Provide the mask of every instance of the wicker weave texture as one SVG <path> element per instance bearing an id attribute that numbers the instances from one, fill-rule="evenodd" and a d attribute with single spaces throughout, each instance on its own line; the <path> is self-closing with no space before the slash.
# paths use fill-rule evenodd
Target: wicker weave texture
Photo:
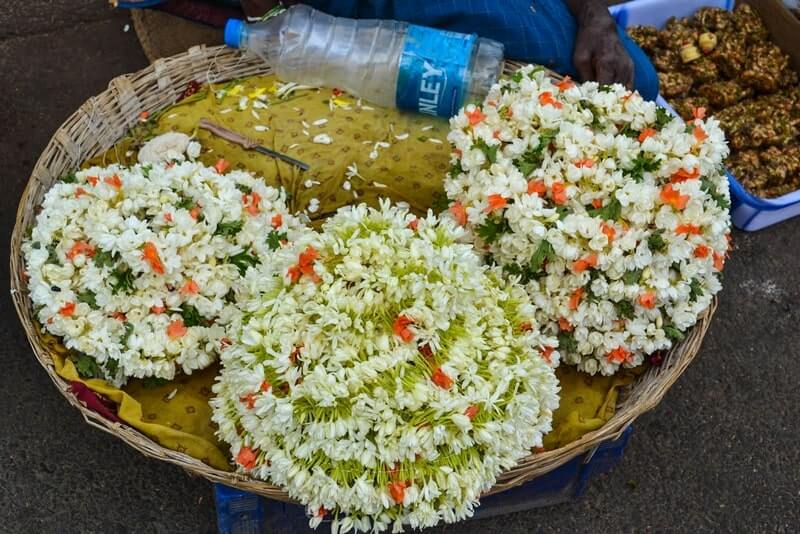
<path id="1" fill-rule="evenodd" d="M 116 436 L 147 456 L 168 462 L 209 480 L 275 499 L 292 502 L 288 495 L 279 488 L 243 475 L 215 469 L 188 455 L 165 448 L 128 426 L 112 422 L 83 406 L 69 390 L 69 384 L 56 374 L 52 358 L 44 342 L 41 330 L 34 317 L 24 281 L 24 263 L 21 246 L 26 230 L 33 226 L 36 210 L 46 192 L 60 176 L 80 166 L 82 162 L 111 148 L 136 122 L 141 111 L 155 112 L 173 104 L 191 80 L 214 83 L 250 76 L 270 74 L 270 68 L 257 58 L 246 57 L 224 47 L 197 46 L 182 54 L 159 60 L 139 72 L 114 78 L 106 91 L 88 100 L 57 130 L 36 164 L 19 204 L 11 245 L 10 265 L 12 296 L 18 314 L 34 353 L 60 392 L 82 415 L 90 425 Z M 715 301 L 703 314 L 684 340 L 667 354 L 662 366 L 649 369 L 620 397 L 615 415 L 606 425 L 561 448 L 529 456 L 512 469 L 502 474 L 490 493 L 504 491 L 550 471 L 606 441 L 616 439 L 638 416 L 654 407 L 697 355 L 716 306 Z M 512 72 L 520 65 L 507 61 L 506 72 Z"/>

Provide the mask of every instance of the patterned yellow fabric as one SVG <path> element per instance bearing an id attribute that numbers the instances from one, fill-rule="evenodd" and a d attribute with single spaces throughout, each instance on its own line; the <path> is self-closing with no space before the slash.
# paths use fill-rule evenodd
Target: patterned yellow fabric
<path id="1" fill-rule="evenodd" d="M 346 204 L 365 201 L 374 205 L 381 196 L 407 202 L 415 212 L 425 213 L 442 191 L 442 182 L 449 165 L 448 125 L 445 120 L 364 106 L 348 95 L 335 95 L 327 90 L 303 90 L 283 99 L 275 98 L 276 80 L 272 77 L 257 77 L 213 88 L 159 114 L 154 132 L 178 131 L 196 135 L 205 149 L 200 159 L 209 166 L 222 157 L 234 166 L 263 176 L 270 185 L 282 186 L 291 194 L 290 208 L 295 211 L 305 210 L 313 197 L 319 200 L 321 209 L 308 215 L 317 223 Z M 116 402 L 120 418 L 165 447 L 187 453 L 217 468 L 230 470 L 226 447 L 216 440 L 207 402 L 218 368 L 214 367 L 150 389 L 140 380 L 133 380 L 120 391 L 101 380 L 82 380 L 88 387 Z M 564 366 L 557 371 L 561 382 L 561 406 L 554 416 L 554 429 L 545 439 L 546 449 L 560 447 L 603 425 L 614 413 L 618 389 L 633 380 L 632 372 L 613 377 L 590 377 Z M 226 142 L 196 127 L 203 117 L 258 141 L 262 145 L 282 152 L 311 165 L 311 171 L 302 174 L 292 166 Z M 129 149 L 133 141 L 130 137 L 88 164 L 134 163 L 136 154 Z M 61 346 L 55 354 L 56 371 L 67 380 L 80 380 L 74 367 Z M 254 109 L 252 101 L 259 94 L 269 95 L 269 107 Z M 333 141 L 329 144 L 314 143 L 313 138 L 326 133 Z M 245 109 L 240 109 L 240 98 L 250 96 Z M 352 182 L 350 191 L 343 187 L 346 181 Z M 218 91 L 224 89 L 228 93 L 220 99 Z"/>

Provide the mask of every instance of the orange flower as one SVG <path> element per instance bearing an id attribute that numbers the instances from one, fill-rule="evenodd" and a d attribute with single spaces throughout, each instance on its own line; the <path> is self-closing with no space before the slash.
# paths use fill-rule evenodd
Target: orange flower
<path id="1" fill-rule="evenodd" d="M 699 168 L 695 168 L 691 171 L 687 171 L 681 168 L 677 171 L 671 175 L 670 183 L 679 183 L 684 182 L 690 180 L 699 178 L 700 174 Z"/>
<path id="2" fill-rule="evenodd" d="M 398 504 L 402 504 L 404 500 L 405 494 L 405 482 L 393 482 L 388 485 L 390 495 L 394 501 Z"/>
<path id="3" fill-rule="evenodd" d="M 438 386 L 443 389 L 449 389 L 453 384 L 453 380 L 440 368 L 442 367 L 437 367 L 434 371 L 431 378 L 434 383 Z"/>
<path id="4" fill-rule="evenodd" d="M 581 258 L 573 262 L 572 268 L 575 273 L 579 273 L 583 272 L 588 269 L 596 267 L 598 262 L 598 256 L 596 253 L 592 253 L 582 258 Z"/>
<path id="5" fill-rule="evenodd" d="M 651 309 L 655 307 L 656 303 L 656 294 L 653 290 L 649 290 L 639 295 L 638 300 L 639 304 L 645 308 Z"/>
<path id="6" fill-rule="evenodd" d="M 558 205 L 562 205 L 567 203 L 567 199 L 566 188 L 565 184 L 561 182 L 554 182 L 551 187 L 551 195 L 554 203 Z"/>
<path id="7" fill-rule="evenodd" d="M 595 209 L 599 209 L 602 208 L 603 204 L 603 203 L 602 199 L 597 198 L 599 199 L 594 199 L 591 201 L 592 205 Z"/>
<path id="8" fill-rule="evenodd" d="M 544 180 L 532 180 L 528 182 L 527 189 L 527 194 L 534 194 L 541 197 L 545 195 L 547 189 Z"/>
<path id="9" fill-rule="evenodd" d="M 523 332 L 529 332 L 533 330 L 533 326 L 532 325 L 529 321 L 526 321 L 520 324 L 520 330 Z"/>
<path id="10" fill-rule="evenodd" d="M 684 235 L 682 234 L 691 235 L 701 235 L 701 229 L 699 226 L 690 224 L 681 224 L 676 227 L 675 231 L 676 235 Z"/>
<path id="11" fill-rule="evenodd" d="M 673 188 L 672 184 L 668 184 L 661 190 L 660 197 L 663 203 L 671 205 L 675 210 L 683 210 L 686 206 L 690 197 L 681 193 Z"/>
<path id="12" fill-rule="evenodd" d="M 554 99 L 552 93 L 548 91 L 544 91 L 539 96 L 539 102 L 541 106 L 551 105 L 557 109 L 561 109 L 564 105 L 562 103 Z"/>
<path id="13" fill-rule="evenodd" d="M 616 234 L 616 230 L 612 225 L 605 222 L 600 223 L 601 233 L 605 234 L 608 240 L 608 244 L 611 245 L 615 238 Z"/>
<path id="14" fill-rule="evenodd" d="M 198 220 L 202 210 L 199 206 L 196 206 L 191 209 L 189 213 L 191 218 L 195 220 Z"/>
<path id="15" fill-rule="evenodd" d="M 343 93 L 343 91 L 337 88 L 333 88 L 332 90 L 332 94 L 334 97 L 338 97 L 342 95 Z"/>
<path id="16" fill-rule="evenodd" d="M 259 388 L 261 392 L 268 392 L 271 388 L 271 384 L 266 380 L 265 380 L 261 383 Z"/>
<path id="17" fill-rule="evenodd" d="M 246 403 L 248 409 L 252 410 L 254 407 L 256 399 L 254 394 L 252 393 L 248 393 L 248 394 L 240 397 L 239 400 L 242 403 Z"/>
<path id="18" fill-rule="evenodd" d="M 282 226 L 283 222 L 282 214 L 278 213 L 273 216 L 271 220 L 271 224 L 273 228 L 277 230 L 279 228 Z"/>
<path id="19" fill-rule="evenodd" d="M 560 317 L 558 321 L 560 330 L 566 332 L 571 332 L 574 328 L 572 324 L 565 318 L 564 317 Z"/>
<path id="20" fill-rule="evenodd" d="M 643 129 L 638 137 L 638 142 L 642 143 L 647 139 L 650 137 L 655 136 L 657 133 L 656 129 L 648 128 Z"/>
<path id="21" fill-rule="evenodd" d="M 150 310 L 151 312 L 152 313 L 157 315 L 165 312 L 166 308 L 163 306 L 152 306 Z"/>
<path id="22" fill-rule="evenodd" d="M 65 317 L 69 317 L 73 315 L 75 311 L 76 307 L 76 302 L 66 302 L 59 310 L 59 314 Z"/>
<path id="23" fill-rule="evenodd" d="M 493 133 L 493 138 L 499 140 L 501 135 L 501 134 L 500 130 L 495 130 Z"/>
<path id="24" fill-rule="evenodd" d="M 504 208 L 508 202 L 506 198 L 499 194 L 491 194 L 487 196 L 488 206 L 484 210 L 487 214 L 496 210 Z"/>
<path id="25" fill-rule="evenodd" d="M 104 178 L 104 183 L 108 184 L 109 185 L 118 190 L 122 188 L 122 184 L 121 180 L 118 175 L 114 174 L 113 176 Z"/>
<path id="26" fill-rule="evenodd" d="M 407 226 L 408 228 L 414 231 L 417 231 L 419 223 L 419 219 L 415 218 L 410 221 L 409 222 Z"/>
<path id="27" fill-rule="evenodd" d="M 259 194 L 255 191 L 248 194 L 243 195 L 242 200 L 245 209 L 249 214 L 255 216 L 260 212 L 259 205 L 261 198 Z"/>
<path id="28" fill-rule="evenodd" d="M 693 118 L 698 119 L 703 119 L 706 117 L 706 113 L 707 111 L 705 107 L 697 107 L 693 108 L 692 113 Z"/>
<path id="29" fill-rule="evenodd" d="M 574 165 L 579 168 L 591 168 L 593 167 L 595 163 L 593 159 L 589 158 L 584 158 L 582 159 L 577 159 L 573 161 L 573 165 Z"/>
<path id="30" fill-rule="evenodd" d="M 220 159 L 215 163 L 214 167 L 216 171 L 220 174 L 222 174 L 229 168 L 230 164 L 229 162 L 224 159 Z"/>
<path id="31" fill-rule="evenodd" d="M 192 279 L 188 279 L 180 289 L 180 294 L 184 296 L 192 295 L 196 295 L 199 291 L 199 287 L 197 283 Z"/>
<path id="32" fill-rule="evenodd" d="M 99 180 L 100 179 L 96 176 L 87 176 L 86 178 L 87 182 L 93 186 L 96 186 Z"/>
<path id="33" fill-rule="evenodd" d="M 568 307 L 571 310 L 576 311 L 585 292 L 584 287 L 579 287 L 574 291 L 569 300 Z"/>
<path id="34" fill-rule="evenodd" d="M 173 217 L 171 213 L 165 213 L 164 216 L 165 221 L 170 222 L 170 223 L 173 222 Z"/>
<path id="35" fill-rule="evenodd" d="M 225 350 L 225 349 L 233 344 L 233 342 L 230 338 L 226 337 L 224 337 L 220 339 L 220 350 Z"/>
<path id="36" fill-rule="evenodd" d="M 482 113 L 481 109 L 476 107 L 474 111 L 470 112 L 471 111 L 466 111 L 465 113 L 468 119 L 471 126 L 474 126 L 480 123 L 486 119 L 486 115 Z"/>
<path id="37" fill-rule="evenodd" d="M 707 258 L 709 254 L 710 250 L 707 246 L 703 245 L 698 245 L 694 250 L 694 256 L 697 258 Z"/>
<path id="38" fill-rule="evenodd" d="M 95 255 L 95 248 L 88 243 L 82 241 L 78 241 L 69 250 L 66 255 L 67 259 L 72 260 L 79 255 L 83 255 L 90 258 Z"/>
<path id="39" fill-rule="evenodd" d="M 693 135 L 695 139 L 698 143 L 705 141 L 708 137 L 708 135 L 700 124 L 696 124 L 693 130 Z"/>
<path id="40" fill-rule="evenodd" d="M 408 327 L 414 324 L 414 320 L 408 316 L 400 315 L 393 321 L 393 331 L 395 335 L 399 337 L 405 342 L 409 342 L 413 340 L 415 335 L 413 331 Z"/>
<path id="41" fill-rule="evenodd" d="M 449 211 L 458 223 L 458 224 L 462 226 L 466 226 L 467 222 L 467 214 L 466 209 L 459 201 L 449 207 Z"/>
<path id="42" fill-rule="evenodd" d="M 471 405 L 465 409 L 464 414 L 465 415 L 471 420 L 472 420 L 476 417 L 480 410 L 479 406 L 475 405 Z"/>
<path id="43" fill-rule="evenodd" d="M 147 262 L 155 273 L 160 274 L 164 274 L 165 272 L 164 266 L 161 260 L 155 244 L 151 242 L 147 242 L 142 246 L 143 256 L 143 260 Z"/>
<path id="44" fill-rule="evenodd" d="M 116 320 L 123 322 L 127 320 L 127 315 L 123 312 L 115 311 L 117 312 L 112 313 L 111 317 Z"/>
<path id="45" fill-rule="evenodd" d="M 249 470 L 255 467 L 257 456 L 256 451 L 255 451 L 249 447 L 242 447 L 237 455 L 236 459 L 236 463 L 244 468 Z"/>
<path id="46" fill-rule="evenodd" d="M 552 354 L 554 351 L 554 347 L 550 346 L 544 346 L 541 350 L 540 348 L 540 353 L 543 358 L 546 362 L 547 364 L 551 364 L 552 362 Z"/>
<path id="47" fill-rule="evenodd" d="M 184 324 L 183 319 L 177 319 L 171 322 L 170 322 L 167 328 L 167 334 L 170 339 L 178 339 L 184 336 L 188 332 L 188 328 Z"/>
<path id="48" fill-rule="evenodd" d="M 609 352 L 606 356 L 606 361 L 610 363 L 623 363 L 627 361 L 630 357 L 631 353 L 623 347 L 621 346 Z"/>
<path id="49" fill-rule="evenodd" d="M 86 190 L 81 187 L 77 187 L 74 194 L 75 196 L 75 198 L 79 198 L 84 195 L 87 194 Z"/>
<path id="50" fill-rule="evenodd" d="M 718 271 L 722 271 L 724 268 L 725 260 L 724 255 L 715 252 L 712 254 L 713 258 L 713 262 L 714 268 Z"/>
<path id="51" fill-rule="evenodd" d="M 320 507 L 316 513 L 316 516 L 324 518 L 327 515 L 328 511 L 323 507 L 325 506 L 320 506 Z"/>
<path id="52" fill-rule="evenodd" d="M 562 81 L 556 84 L 560 91 L 566 91 L 570 89 L 575 86 L 575 85 L 570 76 L 565 76 Z"/>
<path id="53" fill-rule="evenodd" d="M 142 111 L 138 116 L 139 121 L 141 122 L 145 122 L 149 119 L 150 115 L 151 114 L 147 111 Z"/>
<path id="54" fill-rule="evenodd" d="M 314 263 L 319 257 L 318 251 L 309 245 L 299 256 L 298 263 L 290 267 L 288 272 L 292 282 L 296 284 L 303 275 L 309 276 L 315 283 L 319 283 L 321 279 L 314 270 Z"/>

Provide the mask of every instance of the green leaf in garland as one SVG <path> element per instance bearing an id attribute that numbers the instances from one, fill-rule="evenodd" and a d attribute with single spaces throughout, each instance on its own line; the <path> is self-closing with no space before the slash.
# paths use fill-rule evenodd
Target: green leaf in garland
<path id="1" fill-rule="evenodd" d="M 665 325 L 663 328 L 666 337 L 674 341 L 681 341 L 686 337 L 680 330 L 675 327 L 671 325 Z"/>
<path id="2" fill-rule="evenodd" d="M 286 233 L 280 233 L 273 229 L 268 235 L 267 239 L 267 243 L 270 249 L 274 251 L 280 248 L 282 241 L 287 241 L 288 237 Z"/>
<path id="3" fill-rule="evenodd" d="M 530 264 L 531 271 L 535 272 L 539 272 L 547 261 L 555 260 L 556 256 L 553 246 L 546 240 L 542 240 L 539 245 L 532 258 Z"/>
<path id="4" fill-rule="evenodd" d="M 523 77 L 523 73 L 520 71 L 518 71 L 511 75 L 510 78 L 513 82 L 518 84 L 522 81 Z"/>
<path id="5" fill-rule="evenodd" d="M 614 221 L 618 220 L 621 216 L 622 206 L 618 199 L 614 198 L 606 205 L 599 208 L 588 209 L 588 215 L 595 217 L 599 217 L 605 220 Z"/>
<path id="6" fill-rule="evenodd" d="M 644 179 L 644 172 L 655 172 L 659 167 L 659 162 L 653 157 L 644 154 L 640 154 L 633 162 L 633 167 L 624 171 L 627 175 L 637 183 L 641 183 Z"/>
<path id="7" fill-rule="evenodd" d="M 75 358 L 74 363 L 75 367 L 80 377 L 88 379 L 100 377 L 100 369 L 95 359 L 88 355 L 84 354 L 80 354 Z"/>
<path id="8" fill-rule="evenodd" d="M 61 263 L 56 250 L 58 243 L 54 242 L 48 245 L 47 245 L 46 249 L 48 253 L 48 258 L 46 263 L 59 265 Z"/>
<path id="9" fill-rule="evenodd" d="M 499 145 L 495 145 L 491 146 L 486 143 L 483 139 L 478 139 L 475 143 L 475 147 L 481 150 L 485 154 L 486 158 L 490 164 L 496 163 L 497 159 L 497 152 L 499 148 Z"/>
<path id="10" fill-rule="evenodd" d="M 694 303 L 699 297 L 703 296 L 704 292 L 701 281 L 695 278 L 690 283 L 690 289 L 689 302 Z"/>
<path id="11" fill-rule="evenodd" d="M 76 294 L 76 298 L 78 302 L 87 304 L 93 309 L 98 309 L 98 306 L 96 302 L 96 294 L 90 290 L 87 290 Z"/>
<path id="12" fill-rule="evenodd" d="M 107 251 L 98 248 L 92 258 L 95 264 L 99 268 L 110 267 L 114 265 L 118 259 L 117 255 Z"/>
<path id="13" fill-rule="evenodd" d="M 624 272 L 622 279 L 626 285 L 632 285 L 636 284 L 640 281 L 643 271 L 640 269 L 633 270 Z"/>
<path id="14" fill-rule="evenodd" d="M 222 236 L 227 237 L 233 237 L 238 234 L 241 230 L 243 226 L 244 222 L 240 220 L 238 221 L 224 222 L 220 222 L 215 230 L 214 235 Z"/>
<path id="15" fill-rule="evenodd" d="M 259 264 L 261 262 L 257 258 L 246 251 L 243 251 L 228 258 L 228 263 L 235 265 L 238 269 L 241 276 L 245 275 L 249 267 L 253 267 Z"/>
<path id="16" fill-rule="evenodd" d="M 668 110 L 662 107 L 657 107 L 656 112 L 656 123 L 657 128 L 662 129 L 673 120 L 673 116 L 670 114 Z"/>
<path id="17" fill-rule="evenodd" d="M 246 185 L 239 183 L 238 183 L 234 186 L 238 189 L 244 194 L 251 194 L 252 192 L 252 188 Z"/>
<path id="18" fill-rule="evenodd" d="M 187 303 L 183 303 L 180 307 L 180 312 L 184 325 L 187 327 L 203 326 L 208 322 L 199 312 L 195 307 Z"/>
<path id="19" fill-rule="evenodd" d="M 657 230 L 651 234 L 648 238 L 647 243 L 650 250 L 655 253 L 662 252 L 667 249 L 667 242 L 663 238 L 664 230 Z"/>
<path id="20" fill-rule="evenodd" d="M 485 243 L 491 244 L 497 240 L 501 235 L 510 231 L 510 227 L 507 219 L 501 217 L 500 221 L 495 221 L 491 219 L 487 219 L 485 223 L 476 229 L 478 234 Z"/>
<path id="21" fill-rule="evenodd" d="M 116 359 L 110 358 L 106 360 L 104 367 L 106 374 L 106 376 L 110 378 L 114 377 L 117 373 L 119 366 L 119 361 Z"/>
<path id="22" fill-rule="evenodd" d="M 617 312 L 619 316 L 629 319 L 633 319 L 635 315 L 635 310 L 633 304 L 626 300 L 622 300 L 614 303 Z"/>
<path id="23" fill-rule="evenodd" d="M 445 193 L 440 191 L 435 194 L 431 205 L 431 209 L 437 214 L 441 213 L 447 210 L 449 206 L 450 201 L 447 197 Z M 459 167 L 460 169 L 460 162 Z"/>
<path id="24" fill-rule="evenodd" d="M 577 341 L 575 340 L 573 332 L 569 332 L 561 331 L 557 336 L 559 344 L 558 348 L 560 352 L 575 352 L 577 349 Z"/>
<path id="25" fill-rule="evenodd" d="M 72 184 L 77 182 L 77 179 L 75 173 L 69 173 L 61 178 L 61 182 L 67 184 Z"/>
<path id="26" fill-rule="evenodd" d="M 701 177 L 701 189 L 713 199 L 721 209 L 725 210 L 730 208 L 730 201 L 720 194 L 714 184 L 706 177 Z"/>
<path id="27" fill-rule="evenodd" d="M 121 292 L 131 295 L 135 289 L 134 283 L 135 285 L 136 276 L 130 269 L 119 267 L 110 272 L 112 292 L 115 295 Z"/>
<path id="28" fill-rule="evenodd" d="M 461 160 L 457 160 L 451 164 L 448 174 L 451 179 L 457 179 L 460 174 L 464 172 L 461 164 Z"/>
<path id="29" fill-rule="evenodd" d="M 125 321 L 123 324 L 124 332 L 120 340 L 120 342 L 123 346 L 127 347 L 128 340 L 134 331 L 134 327 L 132 323 Z"/>

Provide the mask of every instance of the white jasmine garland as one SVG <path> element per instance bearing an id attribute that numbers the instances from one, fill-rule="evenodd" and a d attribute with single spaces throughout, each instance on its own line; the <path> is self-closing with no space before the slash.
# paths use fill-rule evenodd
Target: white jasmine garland
<path id="1" fill-rule="evenodd" d="M 333 532 L 420 528 L 471 516 L 481 493 L 493 485 L 497 475 L 540 446 L 558 403 L 558 387 L 553 368 L 559 358 L 555 338 L 540 335 L 534 319 L 535 311 L 523 287 L 504 281 L 497 270 L 485 266 L 470 244 L 460 243 L 465 232 L 451 221 L 431 215 L 418 219 L 403 209 L 383 202 L 379 211 L 361 206 L 343 208 L 317 232 L 309 231 L 246 275 L 251 298 L 242 299 L 243 315 L 232 327 L 236 343 L 222 353 L 223 368 L 211 403 L 219 437 L 229 444 L 239 471 L 279 485 L 307 507 L 314 527 L 326 516 L 334 516 Z"/>
<path id="2" fill-rule="evenodd" d="M 702 109 L 688 126 L 620 85 L 601 86 L 593 82 L 577 85 L 568 79 L 556 84 L 540 69 L 529 66 L 494 86 L 481 107 L 468 106 L 452 119 L 449 140 L 454 147 L 453 166 L 444 188 L 451 202 L 450 213 L 473 233 L 477 247 L 511 276 L 522 280 L 537 308 L 537 317 L 548 333 L 559 337 L 562 360 L 590 373 L 613 374 L 619 367 L 640 365 L 645 355 L 670 347 L 693 324 L 721 287 L 719 277 L 729 245 L 729 192 L 722 164 L 729 151 L 717 120 L 705 117 Z"/>
<path id="3" fill-rule="evenodd" d="M 65 346 L 95 361 L 101 374 L 119 386 L 129 377 L 156 377 L 171 380 L 178 369 L 188 373 L 208 366 L 227 342 L 224 327 L 238 312 L 233 301 L 245 270 L 265 260 L 269 251 L 294 238 L 300 223 L 287 213 L 284 194 L 245 172 L 235 171 L 222 175 L 227 162 L 220 161 L 215 169 L 191 162 L 149 165 L 94 167 L 73 174 L 49 189 L 29 239 L 23 244 L 31 297 L 41 323 L 52 334 L 63 337 Z"/>

